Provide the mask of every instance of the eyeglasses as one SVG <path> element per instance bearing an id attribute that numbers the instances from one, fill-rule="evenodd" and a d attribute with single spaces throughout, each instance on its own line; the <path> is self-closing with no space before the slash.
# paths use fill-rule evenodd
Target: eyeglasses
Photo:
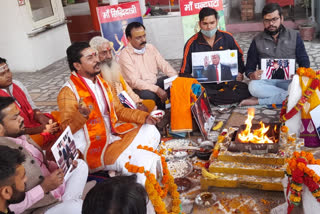
<path id="1" fill-rule="evenodd" d="M 0 73 L 5 71 L 9 69 L 8 64 L 3 64 L 5 65 L 0 66 Z"/>
<path id="2" fill-rule="evenodd" d="M 277 21 L 277 20 L 281 18 L 279 17 L 274 17 L 276 18 L 269 19 L 265 19 L 262 21 L 266 24 L 270 24 L 272 22 L 273 23 Z"/>

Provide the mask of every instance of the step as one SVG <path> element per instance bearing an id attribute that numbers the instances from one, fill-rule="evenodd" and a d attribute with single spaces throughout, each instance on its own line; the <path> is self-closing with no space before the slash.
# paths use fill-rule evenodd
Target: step
<path id="1" fill-rule="evenodd" d="M 209 172 L 214 173 L 223 173 L 230 174 L 247 175 L 262 176 L 269 177 L 280 177 L 280 178 L 284 177 L 285 166 L 283 165 L 273 165 L 263 164 L 249 163 L 233 162 L 215 161 L 210 164 L 209 168 Z"/>
<path id="2" fill-rule="evenodd" d="M 239 175 L 233 175 L 222 173 L 209 173 L 213 175 L 220 176 L 217 178 L 211 178 L 207 176 L 202 176 L 200 181 L 202 190 L 206 190 L 211 186 L 217 187 L 232 188 L 245 188 L 274 191 L 283 191 L 283 187 L 281 182 L 282 178 L 276 177 L 278 178 L 270 177 L 259 176 Z"/>
<path id="3" fill-rule="evenodd" d="M 222 151 L 224 152 L 220 152 L 218 158 L 219 161 L 233 162 L 250 163 L 262 164 L 279 165 L 284 165 L 285 161 L 285 158 L 280 156 L 276 154 L 271 154 L 257 155 L 246 153 L 237 153 L 226 151 Z"/>

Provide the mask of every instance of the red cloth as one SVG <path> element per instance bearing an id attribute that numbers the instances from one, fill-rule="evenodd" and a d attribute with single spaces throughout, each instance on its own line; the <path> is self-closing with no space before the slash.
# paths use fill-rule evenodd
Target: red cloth
<path id="1" fill-rule="evenodd" d="M 12 86 L 13 86 L 12 94 L 13 96 L 16 100 L 16 104 L 19 110 L 20 110 L 20 114 L 24 119 L 24 123 L 25 127 L 29 128 L 36 127 L 40 125 L 41 124 L 34 120 L 34 113 L 32 108 L 28 101 L 26 96 L 22 89 L 15 84 L 13 82 Z M 10 97 L 9 96 L 11 95 L 2 90 L 0 90 L 0 96 Z"/>
<path id="2" fill-rule="evenodd" d="M 272 3 L 277 3 L 281 6 L 279 7 L 290 6 L 290 5 L 294 6 L 294 0 L 266 0 L 266 2 L 267 4 Z"/>

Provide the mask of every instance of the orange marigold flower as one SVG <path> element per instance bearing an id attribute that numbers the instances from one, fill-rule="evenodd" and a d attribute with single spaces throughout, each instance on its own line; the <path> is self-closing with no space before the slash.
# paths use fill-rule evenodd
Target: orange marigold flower
<path id="1" fill-rule="evenodd" d="M 132 165 L 132 172 L 135 173 L 138 171 L 138 167 L 134 165 Z"/>
<path id="2" fill-rule="evenodd" d="M 297 165 L 298 169 L 299 169 L 303 172 L 304 172 L 305 166 L 303 163 L 299 162 Z"/>
<path id="3" fill-rule="evenodd" d="M 219 151 L 218 150 L 214 150 L 213 155 L 214 158 L 217 158 L 219 153 Z"/>
<path id="4" fill-rule="evenodd" d="M 138 149 L 142 149 L 143 148 L 142 145 L 138 145 L 137 147 Z"/>
<path id="5" fill-rule="evenodd" d="M 130 165 L 129 162 L 126 162 L 125 167 L 126 168 L 128 169 L 129 165 Z"/>
<path id="6" fill-rule="evenodd" d="M 282 132 L 287 133 L 289 130 L 290 129 L 286 126 L 282 126 L 281 129 Z"/>
<path id="7" fill-rule="evenodd" d="M 299 158 L 300 157 L 300 153 L 296 151 L 293 153 L 293 155 L 295 158 Z"/>
<path id="8" fill-rule="evenodd" d="M 305 151 L 301 151 L 301 155 L 302 157 L 306 157 L 306 152 Z"/>
<path id="9" fill-rule="evenodd" d="M 140 173 L 144 173 L 144 167 L 139 167 L 138 172 Z"/>
<path id="10" fill-rule="evenodd" d="M 313 156 L 313 154 L 309 152 L 307 152 L 306 155 L 307 160 L 310 161 L 314 159 Z"/>

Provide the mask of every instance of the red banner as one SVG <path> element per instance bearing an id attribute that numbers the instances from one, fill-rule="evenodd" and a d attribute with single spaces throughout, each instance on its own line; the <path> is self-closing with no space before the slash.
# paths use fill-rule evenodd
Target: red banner
<path id="1" fill-rule="evenodd" d="M 189 0 L 180 0 L 180 6 L 181 16 L 185 16 L 199 14 L 200 10 L 205 7 L 210 7 L 216 9 L 217 11 L 222 10 L 223 10 L 223 4 L 222 0 L 193 0 L 195 1 Z"/>
<path id="2" fill-rule="evenodd" d="M 103 23 L 121 20 L 139 17 L 141 16 L 140 6 L 138 1 L 134 2 L 130 2 L 117 5 L 107 6 L 101 7 L 97 7 L 97 13 L 101 24 Z"/>

